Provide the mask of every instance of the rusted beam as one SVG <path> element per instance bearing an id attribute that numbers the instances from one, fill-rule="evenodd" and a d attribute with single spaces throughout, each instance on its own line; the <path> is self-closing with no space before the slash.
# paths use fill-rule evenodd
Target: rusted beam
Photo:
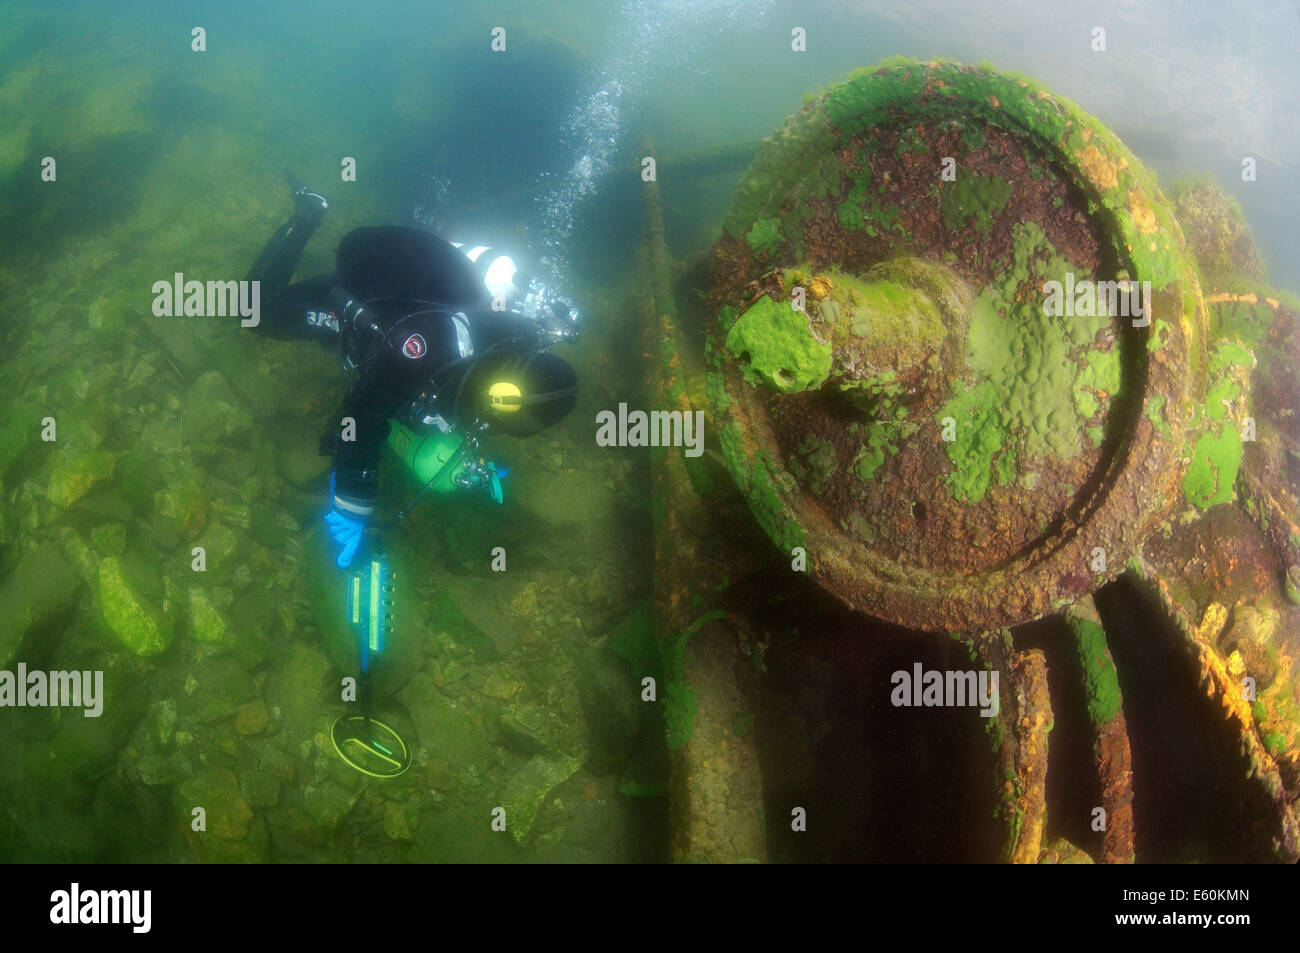
<path id="1" fill-rule="evenodd" d="M 1116 669 L 1109 650 L 1101 620 L 1091 597 L 1086 597 L 1065 611 L 1065 616 L 1082 666 L 1089 719 L 1092 726 L 1094 756 L 1102 793 L 1102 807 L 1105 812 L 1105 829 L 1102 859 L 1103 863 L 1133 863 L 1134 857 L 1133 800 L 1130 746 Z"/>
<path id="2" fill-rule="evenodd" d="M 669 749 L 671 856 L 677 862 L 763 862 L 766 858 L 761 775 L 754 732 L 737 733 L 734 729 L 751 710 L 749 681 L 754 675 L 739 652 L 736 623 L 722 608 L 722 595 L 729 581 L 741 576 L 753 558 L 719 531 L 712 509 L 695 493 L 684 453 L 679 448 L 651 447 L 651 475 L 654 569 L 654 609 L 665 684 L 661 687 Z M 653 409 L 695 413 L 680 355 L 682 345 L 672 293 L 656 182 L 645 185 L 646 230 L 641 259 L 640 319 L 645 330 L 648 395 Z M 653 155 L 653 143 L 643 138 L 642 155 Z"/>

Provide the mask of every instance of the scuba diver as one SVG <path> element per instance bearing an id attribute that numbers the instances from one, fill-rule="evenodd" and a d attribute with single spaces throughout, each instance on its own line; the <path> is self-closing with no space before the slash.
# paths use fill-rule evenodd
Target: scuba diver
<path id="1" fill-rule="evenodd" d="M 345 234 L 337 251 L 336 272 L 289 284 L 308 241 L 320 224 L 330 202 L 288 174 L 295 212 L 274 234 L 252 266 L 248 280 L 260 280 L 263 309 L 259 330 L 279 339 L 314 339 L 338 353 L 350 385 L 320 451 L 333 457 L 327 525 L 339 549 L 337 567 L 349 567 L 377 504 L 379 454 L 391 433 L 445 435 L 432 475 L 413 467 L 434 488 L 480 490 L 501 503 L 500 479 L 507 472 L 475 456 L 480 431 L 527 436 L 555 424 L 576 404 L 576 376 L 570 364 L 546 350 L 556 343 L 576 340 L 579 314 L 570 300 L 515 267 L 513 260 L 484 246 L 465 248 L 419 228 L 399 226 L 362 227 Z M 446 178 L 427 175 L 435 200 L 416 206 L 412 219 L 428 228 L 446 192 Z"/>

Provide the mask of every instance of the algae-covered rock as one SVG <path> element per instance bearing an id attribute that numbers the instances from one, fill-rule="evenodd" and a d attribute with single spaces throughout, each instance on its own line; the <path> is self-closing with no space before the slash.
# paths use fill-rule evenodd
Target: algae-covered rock
<path id="1" fill-rule="evenodd" d="M 405 705 L 416 731 L 420 748 L 431 756 L 459 766 L 484 763 L 489 760 L 489 748 L 484 728 L 475 708 L 459 704 L 441 693 L 427 675 L 419 673 L 410 680 L 398 694 L 399 700 Z"/>
<path id="2" fill-rule="evenodd" d="M 267 810 L 266 815 L 271 841 L 278 857 L 298 859 L 319 859 L 319 847 L 326 842 L 328 836 L 300 806 L 279 806 Z"/>
<path id="3" fill-rule="evenodd" d="M 1281 622 L 1282 616 L 1278 610 L 1264 601 L 1257 605 L 1242 605 L 1232 609 L 1231 626 L 1224 630 L 1222 636 L 1229 648 L 1243 642 L 1261 645 L 1265 645 L 1271 642 Z"/>
<path id="4" fill-rule="evenodd" d="M 264 702 L 259 698 L 239 706 L 235 714 L 235 728 L 242 735 L 256 735 L 264 731 L 268 722 L 268 714 Z"/>
<path id="5" fill-rule="evenodd" d="M 159 471 L 157 455 L 143 444 L 119 457 L 116 465 L 114 485 L 136 511 L 145 512 L 152 506 L 155 493 L 163 487 L 163 476 Z"/>
<path id="6" fill-rule="evenodd" d="M 179 785 L 175 790 L 174 803 L 185 829 L 189 831 L 193 817 L 192 812 L 195 807 L 203 807 L 206 817 L 206 835 L 229 840 L 241 840 L 247 833 L 254 813 L 242 798 L 237 777 L 229 768 L 219 767 L 209 769 L 194 778 Z"/>
<path id="7" fill-rule="evenodd" d="M 214 580 L 223 581 L 231 577 L 236 567 L 236 558 L 239 552 L 239 540 L 233 530 L 220 523 L 210 522 L 200 536 L 192 542 L 194 546 L 200 547 L 204 550 L 205 570 Z"/>
<path id="8" fill-rule="evenodd" d="M 305 787 L 302 795 L 304 808 L 321 827 L 333 829 L 351 809 L 358 796 L 358 792 L 349 790 L 337 782 L 327 778 L 321 783 Z"/>
<path id="9" fill-rule="evenodd" d="M 120 523 L 108 523 L 94 528 L 91 532 L 91 542 L 99 552 L 121 556 L 126 549 L 126 527 Z"/>
<path id="10" fill-rule="evenodd" d="M 8 475 L 10 468 L 26 453 L 28 445 L 37 433 L 37 421 L 29 420 L 17 415 L 11 415 L 7 407 L 0 422 L 0 480 L 4 480 Z"/>
<path id="11" fill-rule="evenodd" d="M 60 526 L 58 534 L 65 557 L 88 587 L 92 589 L 97 588 L 99 557 L 90 548 L 75 529 L 67 526 Z"/>
<path id="12" fill-rule="evenodd" d="M 293 782 L 298 763 L 292 755 L 268 741 L 263 741 L 255 745 L 257 768 L 285 782 Z"/>
<path id="13" fill-rule="evenodd" d="M 239 779 L 241 795 L 246 803 L 253 807 L 272 807 L 278 803 L 280 794 L 280 781 L 268 773 L 256 770 L 242 772 Z"/>
<path id="14" fill-rule="evenodd" d="M 170 698 L 164 698 L 150 705 L 147 711 L 147 728 L 148 738 L 151 743 L 161 746 L 168 746 L 172 741 L 178 719 L 178 707 L 176 701 Z"/>
<path id="15" fill-rule="evenodd" d="M 320 454 L 319 441 L 314 431 L 306 429 L 295 429 L 278 442 L 276 460 L 279 472 L 287 481 L 297 486 L 307 485 L 321 477 L 331 468 L 331 458 Z"/>
<path id="16" fill-rule="evenodd" d="M 529 753 L 548 750 L 554 747 L 552 735 L 545 710 L 532 705 L 522 704 L 503 711 L 498 720 L 498 726 L 505 738 L 514 745 Z"/>
<path id="17" fill-rule="evenodd" d="M 1228 658 L 1229 670 L 1233 671 L 1232 654 L 1241 660 L 1245 672 L 1255 679 L 1257 689 L 1262 691 L 1272 686 L 1277 677 L 1279 669 L 1277 652 L 1272 643 L 1282 621 L 1282 614 L 1271 605 L 1262 602 L 1257 605 L 1239 605 L 1232 610 L 1231 625 L 1226 628 L 1220 639 L 1220 652 Z"/>
<path id="18" fill-rule="evenodd" d="M 187 396 L 183 413 L 183 423 L 186 439 L 196 445 L 209 445 L 220 441 L 226 437 L 246 432 L 252 425 L 247 412 L 238 406 L 238 399 L 224 377 L 218 371 L 208 371 L 196 379 Z"/>
<path id="19" fill-rule="evenodd" d="M 0 668 L 6 668 L 17 652 L 25 635 L 32 627 L 59 611 L 72 605 L 80 585 L 77 574 L 65 559 L 58 545 L 47 543 L 24 556 L 7 578 L 0 582 L 0 662 Z"/>
<path id="20" fill-rule="evenodd" d="M 171 753 L 152 753 L 142 756 L 135 765 L 136 770 L 142 783 L 148 786 L 170 785 L 191 779 L 194 774 L 192 760 L 185 754 Z"/>
<path id="21" fill-rule="evenodd" d="M 156 532 L 170 536 L 175 535 L 183 539 L 193 539 L 202 531 L 207 521 L 207 503 L 204 493 L 195 479 L 189 477 L 156 493 L 153 501 L 154 525 Z"/>
<path id="22" fill-rule="evenodd" d="M 113 453 L 99 448 L 65 456 L 61 454 L 56 458 L 51 474 L 48 489 L 48 499 L 60 508 L 66 508 L 78 500 L 98 484 L 113 477 L 116 457 Z"/>
<path id="23" fill-rule="evenodd" d="M 496 606 L 500 602 L 502 584 L 496 581 L 486 581 L 460 577 L 447 580 L 447 584 L 437 592 L 430 604 L 430 614 L 435 627 L 451 636 L 456 643 L 472 650 L 476 661 L 482 662 L 508 655 L 519 643 L 518 627 Z"/>
<path id="24" fill-rule="evenodd" d="M 523 843 L 531 831 L 539 808 L 548 794 L 574 774 L 582 766 L 582 760 L 576 756 L 561 754 L 538 754 L 531 758 L 515 775 L 508 784 L 502 800 L 506 811 L 506 824 L 516 842 Z"/>
<path id="25" fill-rule="evenodd" d="M 326 692 L 326 682 L 331 666 L 324 655 L 301 643 L 290 643 L 278 667 L 267 680 L 264 698 L 270 705 L 281 709 L 293 730 L 304 733 L 325 706 L 337 704 L 338 694 L 329 697 Z"/>
<path id="26" fill-rule="evenodd" d="M 189 586 L 188 591 L 190 619 L 194 634 L 197 640 L 205 645 L 214 647 L 226 645 L 228 639 L 228 628 L 224 618 L 220 612 L 211 602 L 205 589 L 200 586 Z"/>
<path id="27" fill-rule="evenodd" d="M 418 811 L 415 805 L 408 801 L 390 801 L 385 804 L 384 811 L 384 826 L 385 834 L 391 839 L 401 841 L 414 841 L 414 833 L 418 819 Z"/>
<path id="28" fill-rule="evenodd" d="M 84 717 L 80 711 L 72 708 L 64 713 L 52 738 L 43 747 L 42 755 L 60 781 L 45 790 L 55 789 L 69 778 L 87 778 L 95 776 L 112 764 L 129 737 L 131 727 L 144 711 L 144 699 L 134 692 L 127 676 L 120 669 L 105 671 L 102 686 L 102 697 L 98 702 L 101 712 L 100 717 Z M 87 670 L 104 669 L 104 663 L 97 658 L 86 662 Z"/>
<path id="29" fill-rule="evenodd" d="M 108 557 L 100 562 L 98 577 L 98 598 L 104 622 L 125 647 L 137 655 L 150 656 L 164 652 L 171 643 L 173 632 L 170 622 L 158 608 L 144 600 L 139 594 L 139 587 L 135 580 L 129 579 L 125 564 L 116 557 Z"/>
<path id="30" fill-rule="evenodd" d="M 187 713 L 201 723 L 208 723 L 234 714 L 256 691 L 250 674 L 234 658 L 224 656 L 205 660 L 201 666 L 196 666 L 192 674 L 196 684 L 195 689 L 183 706 Z"/>

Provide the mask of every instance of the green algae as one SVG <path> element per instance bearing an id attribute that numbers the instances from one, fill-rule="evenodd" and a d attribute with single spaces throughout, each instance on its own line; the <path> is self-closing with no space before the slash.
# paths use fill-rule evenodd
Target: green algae
<path id="1" fill-rule="evenodd" d="M 787 551 L 806 544 L 806 532 L 783 499 L 783 494 L 793 492 L 796 487 L 793 478 L 779 467 L 767 454 L 759 452 L 751 462 L 746 450 L 744 437 L 738 421 L 733 416 L 721 424 L 718 433 L 719 451 L 728 470 L 735 478 L 737 486 L 744 495 L 758 524 L 780 549 Z"/>
<path id="2" fill-rule="evenodd" d="M 790 471 L 802 485 L 807 485 L 813 494 L 820 494 L 828 481 L 838 468 L 838 461 L 835 445 L 813 434 L 807 434 L 789 464 Z"/>
<path id="3" fill-rule="evenodd" d="M 732 356 L 738 359 L 746 381 L 752 385 L 760 383 L 787 395 L 820 387 L 830 374 L 832 363 L 832 348 L 812 335 L 806 314 L 795 310 L 788 304 L 764 295 L 738 318 L 727 335 L 725 346 Z"/>
<path id="4" fill-rule="evenodd" d="M 901 221 L 901 209 L 895 204 L 881 204 L 871 187 L 873 181 L 870 169 L 864 168 L 851 174 L 849 191 L 836 209 L 837 218 L 841 226 L 848 231 L 862 231 L 872 238 L 885 233 L 896 232 L 904 235 L 906 231 Z"/>
<path id="5" fill-rule="evenodd" d="M 924 154 L 929 148 L 919 133 L 918 127 L 913 126 L 906 129 L 899 135 L 897 151 L 898 155 L 913 154 Z"/>
<path id="6" fill-rule="evenodd" d="M 945 445 L 953 468 L 947 482 L 955 498 L 975 503 L 984 497 L 995 474 L 1000 486 L 1010 482 L 1025 461 L 1043 457 L 1069 458 L 1081 452 L 1081 428 L 1105 408 L 1106 402 L 1119 392 L 1121 384 L 1119 354 L 1115 349 L 1103 350 L 1094 346 L 1097 334 L 1112 323 L 1109 315 L 1047 315 L 1037 291 L 1046 280 L 1064 281 L 1066 273 L 1079 270 L 1058 255 L 1035 223 L 1023 223 L 1014 229 L 1013 262 L 1002 278 L 986 286 L 974 303 L 968 337 L 968 365 L 979 383 L 954 382 L 952 398 L 938 411 L 937 421 L 950 416 L 957 422 L 957 439 Z M 1036 292 L 1019 301 L 1021 285 L 1032 283 Z M 989 472 L 996 457 L 996 474 Z"/>
<path id="7" fill-rule="evenodd" d="M 734 324 L 736 319 L 740 313 L 740 309 L 729 305 L 725 305 L 719 309 L 717 320 L 720 327 L 725 331 L 729 331 Z"/>
<path id="8" fill-rule="evenodd" d="M 1242 400 L 1246 377 L 1255 363 L 1254 355 L 1236 340 L 1218 341 L 1209 359 L 1210 372 L 1219 376 L 1208 385 L 1203 408 L 1195 409 L 1193 432 L 1197 434 L 1181 485 L 1184 498 L 1201 510 L 1235 499 L 1235 481 L 1242 460 L 1243 445 L 1233 409 Z"/>
<path id="9" fill-rule="evenodd" d="M 943 183 L 940 193 L 940 207 L 945 225 L 950 231 L 967 227 L 968 223 L 983 235 L 988 236 L 991 230 L 993 218 L 1006 204 L 1012 193 L 1011 182 L 992 177 L 971 174 L 958 176 L 957 181 Z"/>
<path id="10" fill-rule="evenodd" d="M 1107 351 L 1097 350 L 1088 351 L 1085 355 L 1085 363 L 1076 377 L 1074 394 L 1076 407 L 1084 420 L 1091 419 L 1101 407 L 1105 398 L 1100 394 L 1113 395 L 1121 389 L 1121 370 L 1118 351 L 1112 349 Z"/>
<path id="11" fill-rule="evenodd" d="M 774 254 L 780 242 L 780 231 L 778 219 L 773 218 L 759 218 L 746 234 L 746 241 L 754 251 L 770 254 Z"/>
<path id="12" fill-rule="evenodd" d="M 1164 347 L 1168 342 L 1171 331 L 1169 323 L 1163 319 L 1157 318 L 1153 323 L 1150 335 L 1146 345 L 1148 352 L 1154 353 Z"/>
<path id="13" fill-rule="evenodd" d="M 686 677 L 684 655 L 686 644 L 691 634 L 687 632 L 662 644 L 662 652 L 664 679 L 662 698 L 666 747 L 670 750 L 681 750 L 692 736 L 698 705 L 692 688 Z"/>
<path id="14" fill-rule="evenodd" d="M 834 354 L 830 382 L 842 390 L 871 389 L 878 383 L 886 385 L 899 374 L 906 374 L 940 351 L 948 335 L 964 324 L 964 316 L 945 315 L 938 303 L 959 301 L 955 277 L 945 267 L 913 258 L 895 258 L 872 267 L 863 278 L 833 268 L 822 271 L 819 275 L 829 281 L 830 291 L 812 306 L 815 315 L 821 318 Z M 811 282 L 807 265 L 786 270 L 786 285 L 800 285 Z"/>
<path id="15" fill-rule="evenodd" d="M 968 151 L 975 151 L 984 145 L 986 140 L 982 130 L 977 126 L 968 126 L 961 134 L 961 140 Z"/>
<path id="16" fill-rule="evenodd" d="M 752 510 L 762 527 L 784 552 L 788 552 L 797 546 L 804 546 L 806 542 L 806 533 L 784 501 L 781 484 L 787 484 L 784 488 L 787 492 L 794 490 L 793 481 L 777 464 L 764 454 L 760 453 L 755 457 L 748 488 L 748 497 Z"/>
<path id="17" fill-rule="evenodd" d="M 64 454 L 57 457 L 50 476 L 48 495 L 50 502 L 62 508 L 67 508 L 99 484 L 113 477 L 116 458 L 114 454 L 102 449 L 94 449 L 78 454 Z"/>
<path id="18" fill-rule="evenodd" d="M 867 425 L 863 443 L 852 465 L 853 472 L 864 482 L 872 479 L 886 460 L 886 454 L 897 454 L 899 450 L 899 442 L 902 436 L 901 430 L 890 420 Z"/>
<path id="19" fill-rule="evenodd" d="M 1151 398 L 1145 410 L 1145 415 L 1151 422 L 1156 431 L 1162 436 L 1167 438 L 1171 436 L 1171 431 L 1163 416 L 1163 408 L 1166 402 L 1166 396 L 1162 394 Z"/>
<path id="20" fill-rule="evenodd" d="M 874 478 L 887 459 L 887 455 L 897 455 L 903 442 L 920 428 L 915 424 L 895 419 L 874 421 L 865 425 L 863 442 L 852 466 L 852 470 L 859 479 L 865 482 Z M 895 412 L 905 412 L 905 408 L 895 408 Z"/>
<path id="21" fill-rule="evenodd" d="M 833 269 L 826 272 L 832 284 L 829 294 L 818 303 L 820 314 L 831 327 L 834 341 L 839 342 L 845 331 L 862 340 L 856 345 L 874 371 L 884 373 L 887 369 L 908 367 L 926 353 L 933 353 L 942 343 L 948 330 L 941 312 L 921 285 L 926 277 L 918 271 L 932 267 L 909 260 L 894 260 L 872 269 L 867 278 L 861 278 Z"/>
<path id="22" fill-rule="evenodd" d="M 940 427 L 945 416 L 956 420 L 955 439 L 945 445 L 953 469 L 946 480 L 955 499 L 976 503 L 986 495 L 994 475 L 993 461 L 1000 455 L 1011 453 L 1006 448 L 1006 434 L 1000 423 L 998 391 L 990 381 L 984 381 L 974 387 L 960 390 L 939 412 Z M 1006 471 L 1003 467 L 998 467 L 999 480 Z"/>
<path id="23" fill-rule="evenodd" d="M 1101 725 L 1108 723 L 1119 713 L 1121 706 L 1121 694 L 1116 671 L 1108 650 L 1104 630 L 1098 622 L 1069 613 L 1067 620 L 1075 639 L 1077 651 L 1083 668 L 1084 684 L 1090 718 L 1094 724 Z"/>
<path id="24" fill-rule="evenodd" d="M 665 726 L 665 743 L 668 750 L 680 750 L 686 745 L 693 733 L 695 717 L 698 712 L 698 703 L 687 675 L 685 652 L 689 640 L 703 625 L 729 617 L 724 610 L 714 610 L 704 614 L 697 619 L 682 633 L 674 637 L 660 640 L 660 657 L 663 674 L 663 711 Z"/>
<path id="25" fill-rule="evenodd" d="M 1248 349 L 1231 341 L 1223 341 L 1218 344 L 1210 360 L 1210 369 L 1211 373 L 1219 372 L 1231 367 L 1253 368 L 1255 361 L 1253 353 Z"/>
<path id="26" fill-rule="evenodd" d="M 658 679 L 662 674 L 662 659 L 659 654 L 658 641 L 655 637 L 654 611 L 648 598 L 626 615 L 610 633 L 610 649 L 620 658 L 626 661 L 632 676 L 639 682 L 648 675 Z"/>
<path id="27" fill-rule="evenodd" d="M 173 632 L 170 622 L 161 612 L 143 598 L 136 580 L 129 579 L 127 569 L 117 557 L 107 557 L 100 562 L 98 570 L 98 597 L 103 618 L 107 626 L 128 650 L 139 656 L 153 656 L 165 651 L 171 643 Z"/>
<path id="28" fill-rule="evenodd" d="M 1258 349 L 1266 340 L 1268 329 L 1274 318 L 1273 310 L 1263 303 L 1250 304 L 1246 302 L 1218 302 L 1211 307 L 1211 329 L 1216 337 L 1234 338 L 1242 342 L 1254 350 Z"/>
<path id="29" fill-rule="evenodd" d="M 889 456 L 897 455 L 904 441 L 919 430 L 919 425 L 906 420 L 907 407 L 894 404 L 894 399 L 901 391 L 901 387 L 895 382 L 896 374 L 889 370 L 875 378 L 857 383 L 856 395 L 863 400 L 864 411 L 875 415 L 873 419 L 850 427 L 853 432 L 861 431 L 863 435 L 862 443 L 849 469 L 864 483 L 874 478 Z"/>
<path id="30" fill-rule="evenodd" d="M 1215 430 L 1202 433 L 1195 444 L 1191 461 L 1180 485 L 1185 498 L 1201 510 L 1232 500 L 1235 496 L 1234 486 L 1242 455 L 1242 443 L 1240 433 L 1229 421 Z"/>
<path id="31" fill-rule="evenodd" d="M 1012 71 L 994 72 L 941 60 L 931 64 L 891 59 L 877 66 L 853 71 L 846 81 L 833 87 L 823 99 L 827 118 L 844 138 L 863 133 L 898 113 L 947 116 L 959 111 L 965 124 L 983 122 L 1047 145 L 1051 152 L 1047 159 L 1062 162 L 1075 171 L 1088 193 L 1091 214 L 1102 214 L 1108 226 L 1118 233 L 1117 250 L 1131 270 L 1159 290 L 1194 270 L 1194 263 L 1177 242 L 1178 229 L 1170 207 L 1155 198 L 1160 195 L 1154 175 L 1098 121 L 1069 100 L 1053 93 L 1031 78 Z"/>
<path id="32" fill-rule="evenodd" d="M 1231 379 L 1222 379 L 1211 383 L 1206 396 L 1206 414 L 1209 419 L 1219 420 L 1224 418 L 1231 404 L 1241 392 L 1241 384 Z"/>

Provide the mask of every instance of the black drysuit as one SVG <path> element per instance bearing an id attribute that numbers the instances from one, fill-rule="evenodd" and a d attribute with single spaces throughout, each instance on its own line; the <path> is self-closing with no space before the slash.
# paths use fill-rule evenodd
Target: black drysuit
<path id="1" fill-rule="evenodd" d="M 333 446 L 336 507 L 364 517 L 374 508 L 379 454 L 390 430 L 389 420 L 417 399 L 432 397 L 432 408 L 453 425 L 468 426 L 480 408 L 475 399 L 487 374 L 511 373 L 534 378 L 531 386 L 558 396 L 542 418 L 524 414 L 511 432 L 522 435 L 552 423 L 573 407 L 576 381 L 571 368 L 557 357 L 540 353 L 541 341 L 534 323 L 516 313 L 493 311 L 482 275 L 471 261 L 450 243 L 424 231 L 396 226 L 361 228 L 348 233 L 339 245 L 335 273 L 288 283 L 316 223 L 296 215 L 276 232 L 251 269 L 249 279 L 261 281 L 262 317 L 257 329 L 277 339 L 314 339 L 352 359 L 351 384 L 326 438 Z M 343 303 L 350 298 L 365 307 L 361 321 L 347 321 Z M 337 440 L 346 417 L 355 420 L 355 441 Z"/>

